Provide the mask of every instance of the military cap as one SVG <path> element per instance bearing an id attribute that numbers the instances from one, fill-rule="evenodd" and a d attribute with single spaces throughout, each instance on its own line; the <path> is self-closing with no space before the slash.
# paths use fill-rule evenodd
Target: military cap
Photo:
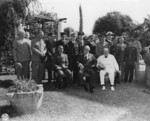
<path id="1" fill-rule="evenodd" d="M 78 32 L 78 35 L 82 35 L 83 37 L 84 33 L 85 32 Z"/>
<path id="2" fill-rule="evenodd" d="M 66 35 L 66 33 L 64 32 L 59 33 L 62 35 L 60 36 Z"/>
<path id="3" fill-rule="evenodd" d="M 110 31 L 106 33 L 106 36 L 113 35 L 114 35 L 114 33 Z"/>
<path id="4" fill-rule="evenodd" d="M 71 32 L 70 35 L 71 36 L 76 36 L 76 33 L 75 32 Z"/>

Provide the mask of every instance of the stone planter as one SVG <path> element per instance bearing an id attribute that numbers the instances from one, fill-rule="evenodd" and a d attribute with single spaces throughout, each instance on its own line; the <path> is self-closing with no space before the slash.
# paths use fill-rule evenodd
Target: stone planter
<path id="1" fill-rule="evenodd" d="M 39 109 L 42 103 L 43 97 L 43 85 L 38 85 L 39 89 L 35 91 L 29 92 L 9 93 L 6 94 L 8 98 L 10 101 L 10 103 L 15 110 L 16 110 L 18 114 L 26 114 L 33 113 L 38 109 Z"/>

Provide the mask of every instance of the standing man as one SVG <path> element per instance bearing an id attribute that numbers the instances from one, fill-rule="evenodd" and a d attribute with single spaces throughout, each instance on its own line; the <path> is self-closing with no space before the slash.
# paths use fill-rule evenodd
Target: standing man
<path id="1" fill-rule="evenodd" d="M 106 33 L 106 40 L 105 41 L 109 44 L 109 48 L 112 44 L 112 40 L 114 36 L 114 33 L 110 31 Z"/>
<path id="2" fill-rule="evenodd" d="M 146 65 L 146 69 L 145 74 L 146 72 L 145 77 L 147 86 L 150 87 L 150 45 L 149 47 L 145 47 L 144 49 L 146 52 L 144 56 L 144 61 Z"/>
<path id="3" fill-rule="evenodd" d="M 112 54 L 115 58 L 118 64 L 119 65 L 121 61 L 121 56 L 122 52 L 121 54 L 121 48 L 117 45 L 118 43 L 118 39 L 119 39 L 117 35 L 114 40 L 113 38 L 112 45 L 110 47 L 110 54 Z M 120 74 L 116 73 L 115 78 L 115 85 L 116 83 L 120 84 L 120 80 L 119 75 Z M 120 68 L 120 67 L 119 66 L 119 68 Z"/>
<path id="4" fill-rule="evenodd" d="M 93 54 L 89 53 L 90 49 L 90 48 L 89 46 L 85 46 L 84 49 L 84 53 L 81 54 L 78 59 L 78 67 L 80 68 L 79 75 L 79 76 L 81 83 L 83 86 L 86 92 L 87 91 L 90 89 L 90 92 L 93 93 L 93 91 L 95 84 L 95 73 L 93 69 L 95 67 L 96 63 L 96 59 Z M 85 77 L 88 77 L 89 78 L 88 82 L 89 81 L 87 84 Z M 88 85 L 89 83 L 89 87 L 88 89 Z"/>
<path id="5" fill-rule="evenodd" d="M 25 32 L 23 31 L 19 31 L 18 34 L 18 39 L 13 42 L 13 57 L 15 62 L 15 66 L 18 80 L 19 79 L 29 79 L 29 66 L 31 59 L 31 47 L 27 39 L 23 38 L 25 37 Z"/>
<path id="6" fill-rule="evenodd" d="M 84 32 L 78 32 L 78 36 L 79 46 L 79 51 L 78 49 L 79 54 L 77 55 L 79 55 L 84 52 L 84 49 L 85 43 L 83 39 L 84 35 Z"/>
<path id="7" fill-rule="evenodd" d="M 31 46 L 30 33 L 26 31 L 25 33 L 25 37 L 27 40 L 31 48 Z M 31 63 L 29 63 L 29 72 L 28 70 L 29 74 L 28 72 L 28 77 L 30 80 L 30 73 L 31 67 Z"/>
<path id="8" fill-rule="evenodd" d="M 48 40 L 46 42 L 45 41 L 47 50 L 46 55 L 47 59 L 46 64 L 48 71 L 48 83 L 50 84 L 52 79 L 52 75 L 53 65 L 54 64 L 53 59 L 55 53 L 56 45 L 55 39 L 55 35 L 52 34 L 54 33 L 49 33 L 48 36 Z"/>
<path id="9" fill-rule="evenodd" d="M 124 81 L 124 65 L 123 61 L 125 48 L 127 47 L 127 44 L 125 44 L 125 41 L 123 36 L 121 36 L 119 37 L 119 41 L 118 45 L 121 50 L 120 52 L 121 54 L 120 58 L 119 67 L 121 71 L 121 81 Z"/>
<path id="10" fill-rule="evenodd" d="M 67 37 L 65 32 L 61 32 L 61 39 L 60 40 L 56 42 L 56 53 L 58 50 L 58 46 L 61 46 L 59 45 L 63 46 L 64 50 L 64 53 L 67 54 L 68 54 L 69 50 L 68 47 L 68 43 L 66 39 L 66 37 Z"/>
<path id="11" fill-rule="evenodd" d="M 136 61 L 137 63 L 137 51 L 136 47 L 133 46 L 133 41 L 131 38 L 128 43 L 128 46 L 125 48 L 123 61 L 125 66 L 125 75 L 124 82 L 128 82 L 127 81 L 131 83 L 132 83 L 133 79 L 133 77 Z"/>
<path id="12" fill-rule="evenodd" d="M 62 78 L 65 76 L 67 80 L 63 80 L 64 82 L 64 88 L 68 87 L 67 86 L 67 81 L 70 81 L 72 78 L 72 74 L 70 70 L 68 68 L 69 63 L 68 60 L 68 56 L 67 55 L 63 53 L 64 49 L 62 45 L 59 45 L 58 48 L 58 53 L 55 54 L 54 59 L 54 66 L 58 75 L 57 76 L 57 82 L 56 82 L 58 87 L 62 88 L 60 86 Z"/>
<path id="13" fill-rule="evenodd" d="M 104 51 L 103 53 L 104 49 L 104 48 L 108 47 L 108 43 L 103 42 L 105 41 L 105 35 L 101 35 L 103 36 L 100 38 L 98 43 L 96 43 L 96 56 L 97 58 L 102 55 L 103 55 Z"/>
<path id="14" fill-rule="evenodd" d="M 69 64 L 69 68 L 73 73 L 73 83 L 77 82 L 78 81 L 78 77 L 77 79 L 78 75 L 77 60 L 76 48 L 77 46 L 76 37 L 76 33 L 74 32 L 73 31 L 70 35 L 71 37 L 69 42 L 68 43 L 69 50 L 68 55 Z"/>
<path id="15" fill-rule="evenodd" d="M 44 40 L 43 41 L 44 33 L 44 32 L 40 30 L 37 36 L 37 38 L 36 38 L 31 42 L 32 54 L 32 79 L 36 81 L 37 83 L 41 83 L 44 76 L 45 70 L 45 56 L 47 49 L 46 51 L 46 46 Z"/>
<path id="16" fill-rule="evenodd" d="M 96 45 L 94 41 L 94 37 L 96 37 L 94 35 L 90 35 L 88 38 L 88 43 L 85 45 L 88 45 L 90 48 L 90 53 L 93 53 L 91 54 L 96 55 Z"/>

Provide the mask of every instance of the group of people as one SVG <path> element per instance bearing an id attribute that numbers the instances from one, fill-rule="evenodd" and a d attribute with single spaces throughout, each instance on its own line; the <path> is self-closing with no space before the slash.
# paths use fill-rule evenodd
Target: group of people
<path id="1" fill-rule="evenodd" d="M 52 80 L 54 77 L 56 81 L 55 84 L 56 88 L 66 88 L 68 83 L 76 83 L 80 86 L 83 86 L 85 91 L 89 91 L 89 92 L 93 93 L 96 82 L 100 82 L 101 86 L 102 86 L 102 90 L 106 90 L 105 83 L 106 76 L 110 79 L 111 89 L 113 92 L 115 89 L 114 84 L 122 82 L 129 82 L 129 83 L 133 82 L 134 71 L 135 69 L 135 80 L 139 79 L 138 78 L 138 73 L 140 53 L 142 49 L 140 42 L 136 40 L 130 38 L 127 40 L 126 36 L 114 36 L 114 33 L 108 32 L 102 35 L 91 35 L 86 38 L 83 32 L 74 33 L 76 32 L 70 33 L 70 37 L 68 38 L 65 32 L 60 33 L 62 38 L 56 42 L 56 37 L 53 33 L 49 33 L 46 39 L 44 37 L 44 32 L 40 30 L 37 35 L 35 39 L 31 40 L 29 39 L 30 35 L 28 32 L 20 31 L 18 33 L 18 38 L 14 41 L 13 48 L 13 56 L 15 63 L 16 73 L 19 79 L 27 79 L 31 78 L 37 82 L 37 83 L 41 83 L 45 75 L 45 69 L 49 70 L 48 71 L 48 83 L 52 84 Z M 32 69 L 32 75 L 30 78 L 30 64 Z"/>

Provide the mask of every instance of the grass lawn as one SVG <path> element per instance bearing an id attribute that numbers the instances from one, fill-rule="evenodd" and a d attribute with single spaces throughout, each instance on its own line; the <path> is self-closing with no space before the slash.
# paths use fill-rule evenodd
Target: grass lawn
<path id="1" fill-rule="evenodd" d="M 13 115 L 14 117 L 9 119 L 12 121 L 150 121 L 150 93 L 148 92 L 143 91 L 145 90 L 149 91 L 144 87 L 146 86 L 136 83 L 132 84 L 124 83 L 119 84 L 121 85 L 117 85 L 116 90 L 115 92 L 110 91 L 110 87 L 108 86 L 106 91 L 101 91 L 100 87 L 98 84 L 95 90 L 94 94 L 86 93 L 82 88 L 75 86 L 77 87 L 68 88 L 64 90 L 45 91 L 44 96 L 43 103 L 41 107 L 36 113 L 28 115 L 18 116 Z M 1 114 L 6 112 L 3 111 L 5 105 L 9 105 L 9 102 L 7 100 L 5 95 L 7 91 L 7 87 L 10 86 L 11 81 L 7 79 L 11 79 L 15 78 L 11 76 L 6 78 L 1 79 L 0 84 L 0 110 Z M 14 113 L 8 110 L 4 110 L 9 114 Z"/>

